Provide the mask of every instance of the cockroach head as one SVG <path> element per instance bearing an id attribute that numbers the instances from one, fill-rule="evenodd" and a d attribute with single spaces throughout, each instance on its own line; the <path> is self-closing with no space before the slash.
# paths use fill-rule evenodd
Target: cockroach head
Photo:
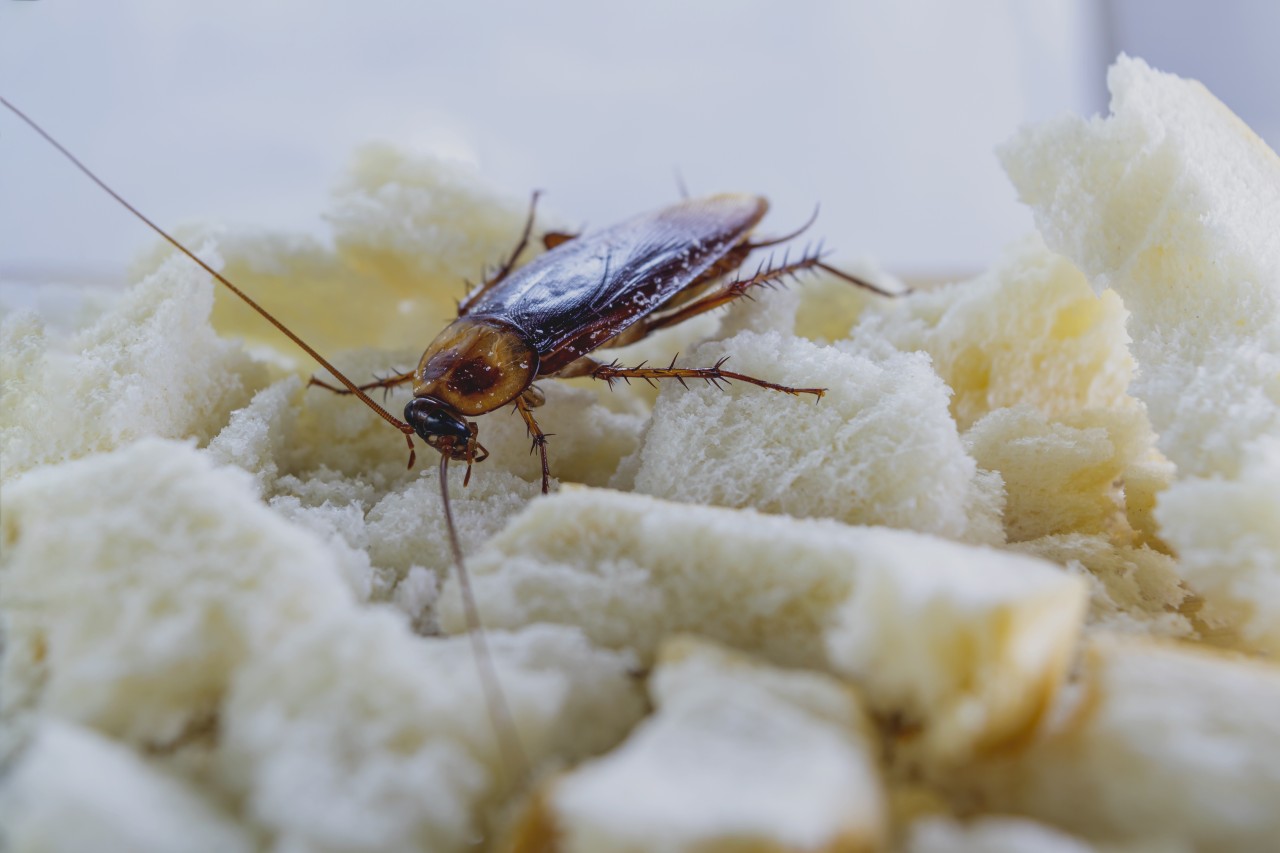
<path id="1" fill-rule="evenodd" d="M 414 397 L 405 405 L 405 420 L 428 445 L 454 460 L 461 461 L 480 461 L 487 455 L 480 446 L 476 438 L 478 430 L 476 424 L 467 421 L 448 405 L 431 397 Z"/>

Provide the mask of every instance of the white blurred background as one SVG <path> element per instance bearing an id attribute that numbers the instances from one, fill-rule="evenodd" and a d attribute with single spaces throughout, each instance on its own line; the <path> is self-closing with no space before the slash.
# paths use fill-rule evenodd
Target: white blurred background
<path id="1" fill-rule="evenodd" d="M 784 4 L 735 0 L 651 0 L 645 3 L 368 0 L 357 3 L 308 0 L 0 0 L 0 91 L 36 118 L 128 198 L 163 224 L 215 222 L 324 233 L 321 216 L 355 146 L 377 140 L 472 161 L 499 187 L 520 198 L 543 187 L 548 205 L 570 222 L 600 225 L 675 199 L 677 168 L 693 193 L 733 190 L 763 193 L 774 201 L 773 228 L 798 226 L 821 201 L 818 233 L 845 258 L 866 255 L 907 276 L 959 276 L 985 267 L 1005 243 L 1031 227 L 991 151 L 1021 123 L 1058 114 L 1106 112 L 1105 66 L 1122 49 L 1158 67 L 1201 79 L 1275 147 L 1280 143 L 1280 67 L 1273 43 L 1280 30 L 1280 4 L 1264 0 L 1205 3 L 1194 0 L 985 0 Z M 120 282 L 130 258 L 153 242 L 151 235 L 9 115 L 0 115 L 0 286 L 21 287 L 58 282 Z"/>

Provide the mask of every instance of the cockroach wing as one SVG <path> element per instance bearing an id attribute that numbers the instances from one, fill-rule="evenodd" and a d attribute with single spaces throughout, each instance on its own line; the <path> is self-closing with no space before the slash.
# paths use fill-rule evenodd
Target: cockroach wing
<path id="1" fill-rule="evenodd" d="M 491 317 L 515 325 L 540 355 L 542 375 L 553 373 L 610 340 L 637 320 L 659 308 L 696 280 L 756 225 L 767 211 L 767 201 L 759 196 L 724 194 L 686 201 L 566 242 L 516 271 L 472 304 L 466 316 L 477 318 Z"/>

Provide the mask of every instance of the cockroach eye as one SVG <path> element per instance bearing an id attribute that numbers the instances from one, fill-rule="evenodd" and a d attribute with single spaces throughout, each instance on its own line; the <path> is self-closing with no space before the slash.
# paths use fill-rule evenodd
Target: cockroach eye
<path id="1" fill-rule="evenodd" d="M 443 437 L 453 438 L 458 445 L 465 447 L 471 436 L 467 422 L 439 401 L 426 397 L 415 397 L 405 405 L 405 421 L 413 427 L 417 434 L 434 447 L 436 439 Z"/>

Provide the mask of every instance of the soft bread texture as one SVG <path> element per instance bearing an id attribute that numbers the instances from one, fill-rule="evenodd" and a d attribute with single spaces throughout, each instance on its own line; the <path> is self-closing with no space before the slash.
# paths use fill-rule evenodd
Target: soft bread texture
<path id="1" fill-rule="evenodd" d="M 862 346 L 868 338 L 883 338 L 902 351 L 927 351 L 940 377 L 954 391 L 949 406 L 961 430 L 966 430 L 993 411 L 1018 405 L 1030 406 L 1051 421 L 1089 409 L 1108 409 L 1133 405 L 1126 391 L 1134 370 L 1124 327 L 1127 312 L 1115 293 L 1093 294 L 1084 275 L 1065 258 L 1046 249 L 1040 238 L 1031 237 L 1010 246 L 990 270 L 970 280 L 921 291 L 897 300 L 876 302 L 864 311 L 846 346 Z"/>
<path id="2" fill-rule="evenodd" d="M 217 468 L 190 446 L 148 438 L 121 450 L 31 472 L 4 489 L 3 538 L 4 665 L 0 672 L 0 708 L 7 718 L 27 712 L 73 720 L 140 747 L 165 748 L 215 718 L 224 693 L 238 668 L 301 624 L 351 605 L 333 558 L 318 538 L 283 520 L 255 499 L 247 473 Z"/>
<path id="3" fill-rule="evenodd" d="M 171 257 L 96 321 L 67 339 L 46 335 L 41 321 L 27 313 L 6 317 L 0 329 L 0 465 L 0 475 L 7 479 L 31 468 L 121 447 L 147 436 L 209 439 L 263 381 L 265 373 L 234 344 L 218 338 L 208 324 L 213 294 L 206 275 L 185 259 Z"/>
<path id="4" fill-rule="evenodd" d="M 464 637 L 430 641 L 413 635 L 388 611 L 349 612 L 342 621 L 307 626 L 242 670 L 225 705 L 224 731 L 218 756 L 221 784 L 248 805 L 247 816 L 286 849 L 335 849 L 349 851 L 470 849 L 477 838 L 498 835 L 502 806 L 518 789 L 521 769 L 515 756 L 503 753 L 488 716 L 470 642 Z M 518 635 L 489 634 L 489 647 L 521 745 L 533 771 L 579 760 L 616 743 L 645 712 L 630 656 L 594 649 L 577 631 L 541 625 Z"/>
<path id="5" fill-rule="evenodd" d="M 29 473 L 5 489 L 4 628 L 6 651 L 0 691 L 11 737 L 40 717 L 74 720 L 133 746 L 163 754 L 182 754 L 212 791 L 250 803 L 246 819 L 286 844 L 340 843 L 340 849 L 461 849 L 495 817 L 490 813 L 514 789 L 484 710 L 472 649 L 465 639 L 429 640 L 412 634 L 405 619 L 388 610 L 358 607 L 340 563 L 318 538 L 259 503 L 247 473 L 213 467 L 207 456 L 186 445 L 147 439 L 122 450 Z M 644 709 L 627 654 L 597 650 L 571 629 L 542 627 L 515 638 L 490 637 L 495 662 L 530 761 L 571 761 L 618 740 Z M 6 783 L 15 798 L 31 796 L 23 782 L 46 784 L 37 772 Z M 305 778 L 310 794 L 298 799 L 296 786 Z"/>
<path id="6" fill-rule="evenodd" d="M 482 621 L 492 627 L 514 628 L 542 621 L 578 626 L 599 645 L 633 649 L 644 663 L 652 660 L 666 635 L 693 630 L 780 663 L 821 668 L 834 666 L 861 685 L 873 707 L 923 726 L 937 751 L 958 757 L 1015 738 L 1033 724 L 1059 684 L 1080 627 L 1086 596 L 1083 582 L 1048 563 L 987 548 L 970 547 L 907 531 L 850 527 L 823 520 L 802 521 L 711 507 L 696 507 L 603 490 L 570 489 L 532 503 L 471 562 Z M 441 621 L 451 631 L 463 627 L 457 590 L 450 587 L 441 602 Z"/>
<path id="7" fill-rule="evenodd" d="M 1117 545 L 1108 535 L 1072 533 L 1047 536 L 1013 545 L 1013 550 L 1047 559 L 1065 566 L 1088 580 L 1090 585 L 1090 602 L 1086 618 L 1090 626 L 1118 633 L 1135 633 L 1184 638 L 1205 638 L 1201 630 L 1208 626 L 1194 622 L 1188 614 L 1195 611 L 1193 598 L 1181 581 L 1174 560 L 1168 555 L 1145 546 Z"/>
<path id="8" fill-rule="evenodd" d="M 217 238 L 227 265 L 223 271 L 269 310 L 288 321 L 314 346 L 324 353 L 369 346 L 372 341 L 389 350 L 412 349 L 412 368 L 428 340 L 456 315 L 456 301 L 466 295 L 466 281 L 479 282 L 485 271 L 504 261 L 515 248 L 528 212 L 528 196 L 495 191 L 476 170 L 459 162 L 426 156 L 411 157 L 387 145 L 371 145 L 357 152 L 324 217 L 331 227 L 330 240 L 284 233 L 220 233 Z M 292 345 L 229 294 L 219 293 L 213 321 L 219 330 L 274 350 L 306 369 L 313 367 Z M 543 204 L 539 213 L 539 231 L 557 224 Z M 535 255 L 536 242 L 524 257 Z"/>
<path id="9" fill-rule="evenodd" d="M 905 853 L 1033 853 L 1095 853 L 1095 847 L 1081 840 L 1030 820 L 1007 817 L 986 817 L 966 824 L 949 818 L 932 817 L 919 820 L 911 826 L 907 840 L 903 847 Z"/>
<path id="10" fill-rule="evenodd" d="M 1140 406 L 1082 410 L 1051 421 L 1028 403 L 989 412 L 963 436 L 967 449 L 981 467 L 999 473 L 1005 484 L 1006 500 L 1003 525 L 1009 542 L 1019 542 L 1062 533 L 1095 533 L 1114 528 L 1124 516 L 1124 495 L 1116 485 L 1125 472 L 1147 455 L 1154 437 Z"/>
<path id="11" fill-rule="evenodd" d="M 1280 504 L 1254 496 L 1280 492 L 1280 468 L 1267 461 L 1276 455 L 1264 446 L 1280 435 L 1280 205 L 1280 159 L 1200 84 L 1155 72 L 1139 60 L 1122 57 L 1108 74 L 1112 116 L 1093 120 L 1066 118 L 1021 131 L 1002 151 L 1003 162 L 1049 246 L 1069 257 L 1101 288 L 1111 287 L 1126 301 L 1133 354 L 1141 368 L 1132 390 L 1147 405 L 1163 454 L 1178 467 L 1172 509 L 1161 523 L 1160 536 L 1178 552 L 1185 578 L 1207 599 L 1239 615 L 1246 641 L 1261 649 L 1280 653 L 1280 557 L 1270 545 L 1280 524 Z M 1242 510 L 1231 522 L 1237 537 L 1221 536 L 1221 513 L 1190 513 L 1178 509 L 1194 503 Z"/>
<path id="12" fill-rule="evenodd" d="M 920 744 L 939 761 L 959 761 L 974 753 L 997 749 L 1024 736 L 1051 702 L 1070 664 L 1087 596 L 1079 579 L 1023 556 L 983 549 L 965 554 L 949 543 L 884 536 L 887 531 L 868 530 L 857 551 L 851 591 L 826 637 L 833 666 L 859 684 L 874 710 L 920 730 Z"/>
<path id="13" fill-rule="evenodd" d="M 516 850 L 556 849 L 566 851 L 768 851 L 813 850 L 869 851 L 879 849 L 886 833 L 886 814 L 878 764 L 878 738 L 854 691 L 837 680 L 813 672 L 778 670 L 692 637 L 666 641 L 648 685 L 656 712 L 634 730 L 628 740 L 608 755 L 582 765 L 554 783 L 542 801 L 547 814 L 534 819 L 552 832 L 528 835 Z"/>
<path id="14" fill-rule="evenodd" d="M 1050 822 L 1080 836 L 1101 841 L 1143 840 L 1190 843 L 1196 850 L 1249 851 L 1269 849 L 1280 833 L 1280 715 L 1280 666 L 1202 649 L 1098 634 L 1087 645 L 1080 694 L 1060 708 L 1026 749 L 970 767 L 950 780 L 961 795 L 993 812 L 1014 812 Z"/>
<path id="15" fill-rule="evenodd" d="M 0 792 L 0 823 L 8 850 L 68 853 L 91 850 L 106 853 L 168 853 L 177 849 L 197 853 L 248 853 L 259 848 L 255 835 L 218 807 L 197 788 L 172 773 L 164 771 L 125 746 L 76 725 L 51 720 L 41 723 L 20 758 L 5 770 L 7 778 Z"/>
<path id="16" fill-rule="evenodd" d="M 687 389 L 671 381 L 660 395 L 636 458 L 623 464 L 623 471 L 634 470 L 633 478 L 615 477 L 616 487 L 633 482 L 635 491 L 684 502 L 744 507 L 796 516 L 834 518 L 845 522 L 907 528 L 968 542 L 992 544 L 1004 541 L 999 520 L 1002 497 L 998 478 L 980 470 L 965 450 L 947 407 L 948 391 L 921 354 L 892 352 L 883 358 L 847 353 L 781 334 L 746 331 L 701 347 L 684 363 L 707 367 L 727 357 L 725 368 L 785 385 L 829 389 L 821 401 L 808 394 L 796 398 L 738 383 L 724 389 L 695 382 Z"/>

